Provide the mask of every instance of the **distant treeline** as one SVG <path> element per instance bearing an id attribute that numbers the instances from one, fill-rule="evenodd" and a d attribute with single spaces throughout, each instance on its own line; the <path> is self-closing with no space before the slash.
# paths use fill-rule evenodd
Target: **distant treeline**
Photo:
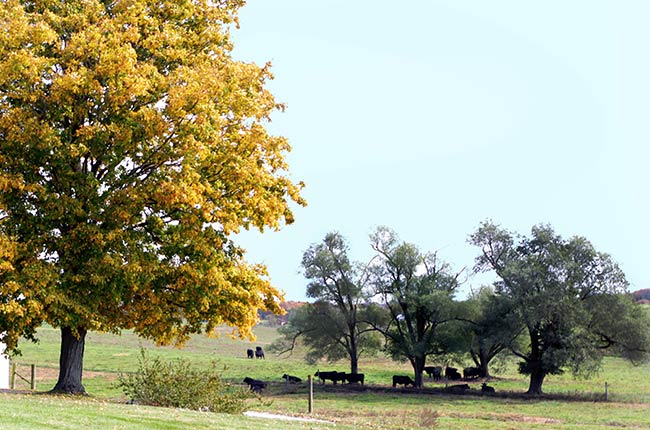
<path id="1" fill-rule="evenodd" d="M 633 292 L 632 294 L 636 302 L 646 304 L 650 304 L 650 288 L 646 289 L 644 289 Z"/>
<path id="2" fill-rule="evenodd" d="M 307 303 L 306 302 L 294 301 L 286 301 L 280 305 L 287 312 L 283 315 L 276 315 L 271 312 L 259 311 L 260 320 L 266 321 L 273 325 L 284 325 L 287 323 L 290 311 L 291 311 Z"/>

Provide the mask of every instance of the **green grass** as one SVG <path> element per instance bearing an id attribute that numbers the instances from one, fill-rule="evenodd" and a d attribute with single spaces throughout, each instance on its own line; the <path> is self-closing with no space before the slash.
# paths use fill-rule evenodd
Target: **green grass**
<path id="1" fill-rule="evenodd" d="M 502 397 L 479 396 L 477 382 L 473 396 L 454 396 L 446 394 L 419 394 L 414 390 L 393 391 L 387 388 L 392 374 L 411 374 L 410 366 L 380 357 L 362 360 L 360 371 L 366 374 L 368 390 L 315 385 L 315 418 L 336 422 L 336 429 L 359 428 L 388 429 L 434 428 L 455 429 L 602 429 L 616 427 L 638 429 L 650 427 L 650 365 L 635 367 L 620 359 L 607 357 L 601 372 L 588 380 L 576 380 L 569 375 L 549 376 L 543 387 L 551 397 L 539 400 L 514 396 Z M 312 366 L 305 364 L 300 351 L 289 357 L 271 354 L 267 348 L 277 335 L 276 329 L 261 326 L 255 331 L 259 339 L 253 342 L 229 339 L 225 328 L 220 338 L 196 337 L 183 348 L 158 347 L 127 332 L 120 336 L 92 333 L 87 338 L 84 366 L 84 385 L 93 397 L 80 399 L 42 395 L 1 395 L 0 413 L 11 420 L 0 422 L 0 428 L 24 429 L 57 428 L 113 429 L 130 428 L 158 429 L 249 428 L 255 423 L 256 428 L 332 428 L 325 424 L 284 422 L 159 408 L 149 408 L 123 404 L 126 399 L 115 384 L 118 372 L 130 372 L 136 370 L 141 347 L 169 361 L 182 357 L 202 366 L 216 360 L 227 368 L 223 377 L 239 384 L 245 375 L 271 382 L 270 388 L 264 395 L 265 403 L 253 402 L 250 407 L 254 410 L 294 415 L 307 415 L 307 389 L 305 385 L 286 387 L 280 378 L 285 372 L 305 378 L 317 370 L 347 370 L 346 362 Z M 46 391 L 54 386 L 58 365 L 59 331 L 44 326 L 39 332 L 40 344 L 22 344 L 23 356 L 17 358 L 20 372 L 25 373 L 32 362 L 36 365 L 37 391 Z M 497 395 L 505 392 L 522 393 L 527 389 L 527 379 L 516 373 L 514 363 L 489 383 L 497 389 Z M 246 358 L 246 349 L 257 345 L 265 348 L 267 360 L 250 360 Z M 584 399 L 602 397 L 606 381 L 609 386 L 610 402 L 592 402 Z M 426 387 L 443 387 L 427 380 Z M 573 401 L 559 401 L 560 395 Z"/>
<path id="2" fill-rule="evenodd" d="M 41 395 L 28 395 L 0 394 L 0 428 L 17 430 L 56 429 L 78 429 L 91 430 L 110 429 L 114 430 L 129 429 L 176 430 L 226 429 L 231 430 L 278 429 L 278 421 L 250 417 L 208 413 L 192 411 L 119 404 L 93 399 L 60 397 Z M 282 421 L 281 428 L 290 430 L 295 429 L 329 429 L 334 427 L 328 424 L 295 422 Z M 337 426 L 336 429 L 348 429 L 352 427 Z"/>
<path id="3" fill-rule="evenodd" d="M 468 429 L 499 428 L 524 429 L 550 425 L 554 429 L 600 429 L 609 428 L 615 424 L 620 427 L 650 428 L 650 406 L 637 404 L 574 402 L 515 400 L 509 399 L 487 399 L 478 397 L 456 396 L 407 395 L 401 394 L 385 395 L 363 394 L 359 395 L 338 393 L 318 396 L 316 416 L 324 418 L 331 417 L 339 417 L 338 422 L 359 425 L 369 421 L 378 428 L 415 428 L 426 427 L 425 423 L 434 413 L 438 416 L 437 420 L 441 428 Z M 276 397 L 272 409 L 281 411 L 296 412 L 293 399 Z"/>

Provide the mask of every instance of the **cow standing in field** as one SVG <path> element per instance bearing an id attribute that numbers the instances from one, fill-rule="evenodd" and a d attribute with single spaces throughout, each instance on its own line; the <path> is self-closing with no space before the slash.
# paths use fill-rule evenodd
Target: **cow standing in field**
<path id="1" fill-rule="evenodd" d="M 260 346 L 257 346 L 255 350 L 255 357 L 259 359 L 264 359 L 265 357 L 263 350 Z"/>
<path id="2" fill-rule="evenodd" d="M 319 370 L 313 375 L 321 380 L 321 384 L 325 384 L 325 380 L 331 380 L 335 386 L 339 381 L 346 381 L 346 372 L 328 371 L 323 372 Z"/>
<path id="3" fill-rule="evenodd" d="M 348 373 L 346 373 L 345 380 L 347 380 L 348 384 L 355 383 L 360 383 L 361 385 L 365 385 L 364 384 L 365 375 L 361 373 L 354 374 Z"/>
<path id="4" fill-rule="evenodd" d="M 247 349 L 247 358 L 249 359 L 253 359 L 254 357 L 254 350 L 252 349 Z"/>
<path id="5" fill-rule="evenodd" d="M 473 379 L 477 378 L 481 376 L 481 369 L 477 367 L 469 367 L 463 369 L 463 376 L 465 380 Z"/>
<path id="6" fill-rule="evenodd" d="M 267 384 L 264 382 L 260 380 L 256 380 L 252 378 L 248 377 L 247 377 L 245 378 L 244 378 L 243 382 L 249 385 L 251 391 L 256 393 L 260 393 L 262 390 L 266 388 Z"/>
<path id="7" fill-rule="evenodd" d="M 415 387 L 415 381 L 412 380 L 409 376 L 399 375 L 393 375 L 392 380 L 392 387 L 394 388 L 398 385 L 404 385 L 404 387 L 410 385 L 414 387 Z"/>
<path id="8" fill-rule="evenodd" d="M 449 367 L 447 367 L 445 371 L 445 375 L 448 380 L 458 380 L 462 379 L 462 377 L 457 368 Z"/>
<path id="9" fill-rule="evenodd" d="M 430 378 L 432 377 L 434 381 L 439 381 L 442 377 L 442 367 L 438 366 L 425 366 L 423 370 L 425 371 Z"/>

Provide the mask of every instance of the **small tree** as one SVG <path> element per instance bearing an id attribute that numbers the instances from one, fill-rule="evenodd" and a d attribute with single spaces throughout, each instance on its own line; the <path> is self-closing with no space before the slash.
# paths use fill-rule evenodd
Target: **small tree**
<path id="1" fill-rule="evenodd" d="M 373 353 L 379 349 L 380 343 L 370 327 L 360 317 L 368 296 L 364 289 L 365 271 L 363 267 L 350 261 L 348 255 L 348 247 L 344 238 L 338 233 L 328 233 L 321 243 L 311 245 L 303 256 L 302 264 L 305 276 L 310 281 L 307 287 L 307 296 L 316 300 L 312 303 L 304 306 L 292 314 L 287 325 L 280 330 L 283 336 L 274 347 L 275 350 L 285 351 L 293 349 L 297 338 L 302 337 L 304 343 L 309 349 L 306 359 L 313 363 L 324 356 L 332 362 L 346 357 L 350 360 L 350 372 L 357 374 L 359 358 L 363 353 Z"/>
<path id="2" fill-rule="evenodd" d="M 600 366 L 603 349 L 616 348 L 632 360 L 647 359 L 650 341 L 648 316 L 633 305 L 630 298 L 624 295 L 627 285 L 624 274 L 607 254 L 600 253 L 585 239 L 577 236 L 565 241 L 547 225 L 534 226 L 530 237 L 521 237 L 505 230 L 490 222 L 484 222 L 470 238 L 470 242 L 481 248 L 483 254 L 476 259 L 475 271 L 494 270 L 501 279 L 495 285 L 496 293 L 512 311 L 515 318 L 513 324 L 520 324 L 528 335 L 529 343 L 524 349 L 510 344 L 513 353 L 522 359 L 519 369 L 521 373 L 530 375 L 529 394 L 541 394 L 544 380 L 547 375 L 560 374 L 568 367 L 576 374 L 588 375 Z"/>
<path id="3" fill-rule="evenodd" d="M 375 293 L 381 304 L 373 308 L 375 312 L 371 316 L 371 324 L 386 338 L 388 350 L 395 359 L 407 359 L 413 367 L 416 387 L 422 387 L 422 374 L 428 355 L 444 353 L 445 348 L 436 336 L 438 327 L 454 320 L 456 315 L 453 295 L 459 284 L 459 273 L 455 274 L 451 272 L 449 266 L 438 259 L 435 253 L 422 254 L 415 245 L 400 242 L 398 236 L 389 228 L 381 227 L 371 237 L 372 248 L 378 253 L 378 258 L 371 268 L 372 283 Z"/>
<path id="4" fill-rule="evenodd" d="M 522 327 L 514 317 L 508 303 L 495 295 L 493 290 L 489 288 L 481 288 L 464 302 L 462 319 L 464 323 L 461 329 L 468 340 L 467 349 L 472 360 L 480 372 L 481 377 L 490 377 L 489 364 L 501 353 L 514 345 L 519 335 L 522 331 Z"/>

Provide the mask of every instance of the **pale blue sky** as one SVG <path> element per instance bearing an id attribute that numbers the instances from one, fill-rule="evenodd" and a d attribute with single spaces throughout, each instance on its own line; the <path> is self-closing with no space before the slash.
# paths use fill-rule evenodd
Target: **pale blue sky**
<path id="1" fill-rule="evenodd" d="M 289 109 L 275 115 L 269 130 L 287 137 L 294 148 L 289 157 L 292 178 L 307 182 L 304 194 L 310 206 L 295 209 L 296 222 L 277 233 L 243 234 L 238 240 L 248 251 L 247 260 L 267 264 L 273 282 L 291 300 L 304 300 L 306 282 L 299 270 L 303 251 L 330 231 L 339 230 L 350 242 L 352 258 L 363 261 L 372 256 L 367 235 L 379 224 L 393 228 L 403 240 L 417 244 L 423 251 L 435 250 L 456 269 L 471 267 L 478 250 L 465 242 L 481 221 L 489 218 L 506 228 L 528 235 L 533 224 L 549 223 L 563 236 L 583 235 L 622 266 L 633 289 L 650 288 L 647 265 L 650 236 L 648 199 L 650 142 L 650 58 L 648 54 L 650 1 L 471 1 L 453 0 L 396 2 L 380 0 L 250 0 L 240 13 L 241 29 L 234 32 L 236 58 L 261 64 L 271 60 L 275 77 L 268 87 Z M 471 278 L 464 288 L 481 283 Z"/>

